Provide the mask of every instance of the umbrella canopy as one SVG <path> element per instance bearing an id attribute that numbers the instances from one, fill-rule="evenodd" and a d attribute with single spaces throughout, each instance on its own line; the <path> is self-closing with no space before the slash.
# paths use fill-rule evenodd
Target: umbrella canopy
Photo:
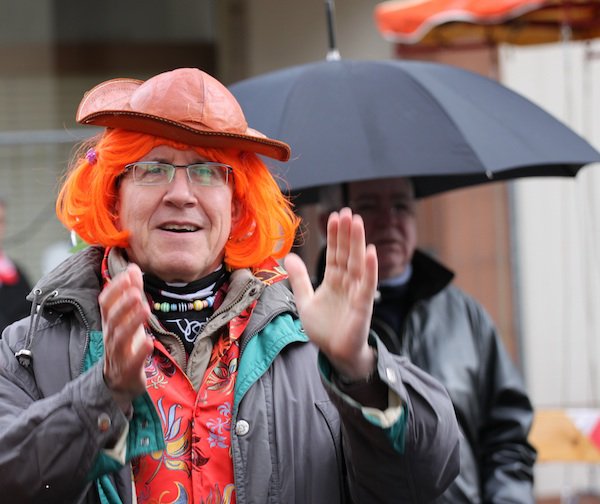
<path id="1" fill-rule="evenodd" d="M 283 177 L 294 191 L 343 182 L 397 176 L 413 176 L 418 197 L 485 182 L 528 176 L 574 176 L 584 164 L 600 161 L 600 154 L 579 136 L 541 108 L 495 81 L 449 65 L 410 61 L 371 61 L 339 60 L 300 65 L 242 81 L 229 87 L 245 111 L 248 123 L 271 137 L 288 142 L 292 148 L 292 159 L 286 164 L 268 161 L 276 174 Z"/>
<path id="2" fill-rule="evenodd" d="M 418 44 L 424 47 L 459 46 L 463 45 L 470 46 L 474 44 L 507 43 L 521 45 L 545 43 L 560 41 L 565 37 L 564 26 L 570 27 L 570 40 L 583 40 L 597 38 L 600 34 L 600 0 L 418 0 L 408 2 L 404 0 L 392 0 L 378 4 L 374 12 L 375 22 L 381 34 L 387 39 L 400 44 Z"/>

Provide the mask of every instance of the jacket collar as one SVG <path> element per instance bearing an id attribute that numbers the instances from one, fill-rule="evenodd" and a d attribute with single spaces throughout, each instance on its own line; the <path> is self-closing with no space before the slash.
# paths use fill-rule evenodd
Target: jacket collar
<path id="1" fill-rule="evenodd" d="M 101 265 L 104 249 L 100 247 L 91 246 L 69 257 L 49 273 L 39 280 L 27 298 L 31 301 L 35 300 L 39 303 L 52 295 L 51 304 L 56 311 L 63 311 L 72 310 L 75 304 L 81 309 L 81 313 L 84 317 L 89 330 L 101 330 L 101 320 L 97 301 L 99 292 L 101 288 Z"/>
<path id="2" fill-rule="evenodd" d="M 452 282 L 454 276 L 453 272 L 431 257 L 420 250 L 416 250 L 412 260 L 413 272 L 412 276 L 409 282 L 409 293 L 411 304 L 432 297 L 441 291 Z"/>

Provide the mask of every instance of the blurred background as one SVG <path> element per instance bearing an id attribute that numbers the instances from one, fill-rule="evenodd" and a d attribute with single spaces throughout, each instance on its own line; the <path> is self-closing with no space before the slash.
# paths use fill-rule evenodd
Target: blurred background
<path id="1" fill-rule="evenodd" d="M 55 219 L 54 204 L 58 184 L 75 144 L 95 132 L 74 123 L 75 110 L 84 92 L 102 80 L 114 77 L 144 78 L 180 66 L 201 67 L 227 84 L 271 70 L 324 59 L 328 48 L 326 13 L 323 1 L 283 2 L 279 0 L 141 0 L 89 2 L 70 0 L 0 0 L 0 191 L 8 200 L 5 251 L 24 267 L 32 283 L 70 253 L 70 236 Z M 600 220 L 600 166 L 587 166 L 573 179 L 530 179 L 461 190 L 421 200 L 419 228 L 422 244 L 457 273 L 456 283 L 479 300 L 493 316 L 514 359 L 522 371 L 534 404 L 540 411 L 585 412 L 586 425 L 594 427 L 600 418 L 598 359 L 600 352 L 600 273 L 598 263 Z M 449 63 L 492 77 L 536 102 L 600 149 L 600 40 L 572 41 L 567 32 L 556 42 L 521 45 L 488 41 L 459 45 L 403 43 L 378 30 L 373 13 L 380 2 L 371 0 L 345 0 L 336 6 L 335 28 L 342 59 L 420 59 Z M 543 451 L 536 469 L 536 491 L 540 502 L 599 502 L 594 496 L 600 493 L 599 452 L 575 431 L 561 430 L 555 444 L 566 447 L 557 453 Z M 308 206 L 299 209 L 308 224 L 302 255 L 313 268 L 319 241 L 314 209 Z"/>

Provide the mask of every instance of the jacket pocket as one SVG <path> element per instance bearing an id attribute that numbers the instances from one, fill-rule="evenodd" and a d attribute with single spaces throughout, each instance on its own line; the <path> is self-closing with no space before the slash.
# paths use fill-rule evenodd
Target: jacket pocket
<path id="1" fill-rule="evenodd" d="M 336 457 L 338 474 L 340 475 L 339 479 L 340 485 L 339 491 L 343 502 L 347 503 L 351 502 L 348 495 L 347 472 L 343 452 L 341 429 L 341 422 L 339 414 L 333 403 L 329 400 L 322 400 L 320 401 L 315 401 L 315 406 L 324 419 L 326 425 L 331 438 Z"/>

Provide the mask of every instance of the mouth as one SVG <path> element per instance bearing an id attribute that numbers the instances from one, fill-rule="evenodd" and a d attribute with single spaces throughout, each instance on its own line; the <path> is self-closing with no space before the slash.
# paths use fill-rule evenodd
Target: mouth
<path id="1" fill-rule="evenodd" d="M 403 249 L 403 243 L 396 240 L 382 240 L 375 242 L 376 249 L 381 253 L 393 253 L 395 254 L 401 252 Z"/>
<path id="2" fill-rule="evenodd" d="M 161 230 L 174 233 L 191 233 L 196 232 L 201 229 L 197 226 L 190 224 L 178 224 L 168 223 L 170 224 L 165 224 L 159 227 Z"/>
<path id="3" fill-rule="evenodd" d="M 384 238 L 379 240 L 375 240 L 375 244 L 382 246 L 397 245 L 401 244 L 401 241 L 394 239 L 388 238 Z"/>

